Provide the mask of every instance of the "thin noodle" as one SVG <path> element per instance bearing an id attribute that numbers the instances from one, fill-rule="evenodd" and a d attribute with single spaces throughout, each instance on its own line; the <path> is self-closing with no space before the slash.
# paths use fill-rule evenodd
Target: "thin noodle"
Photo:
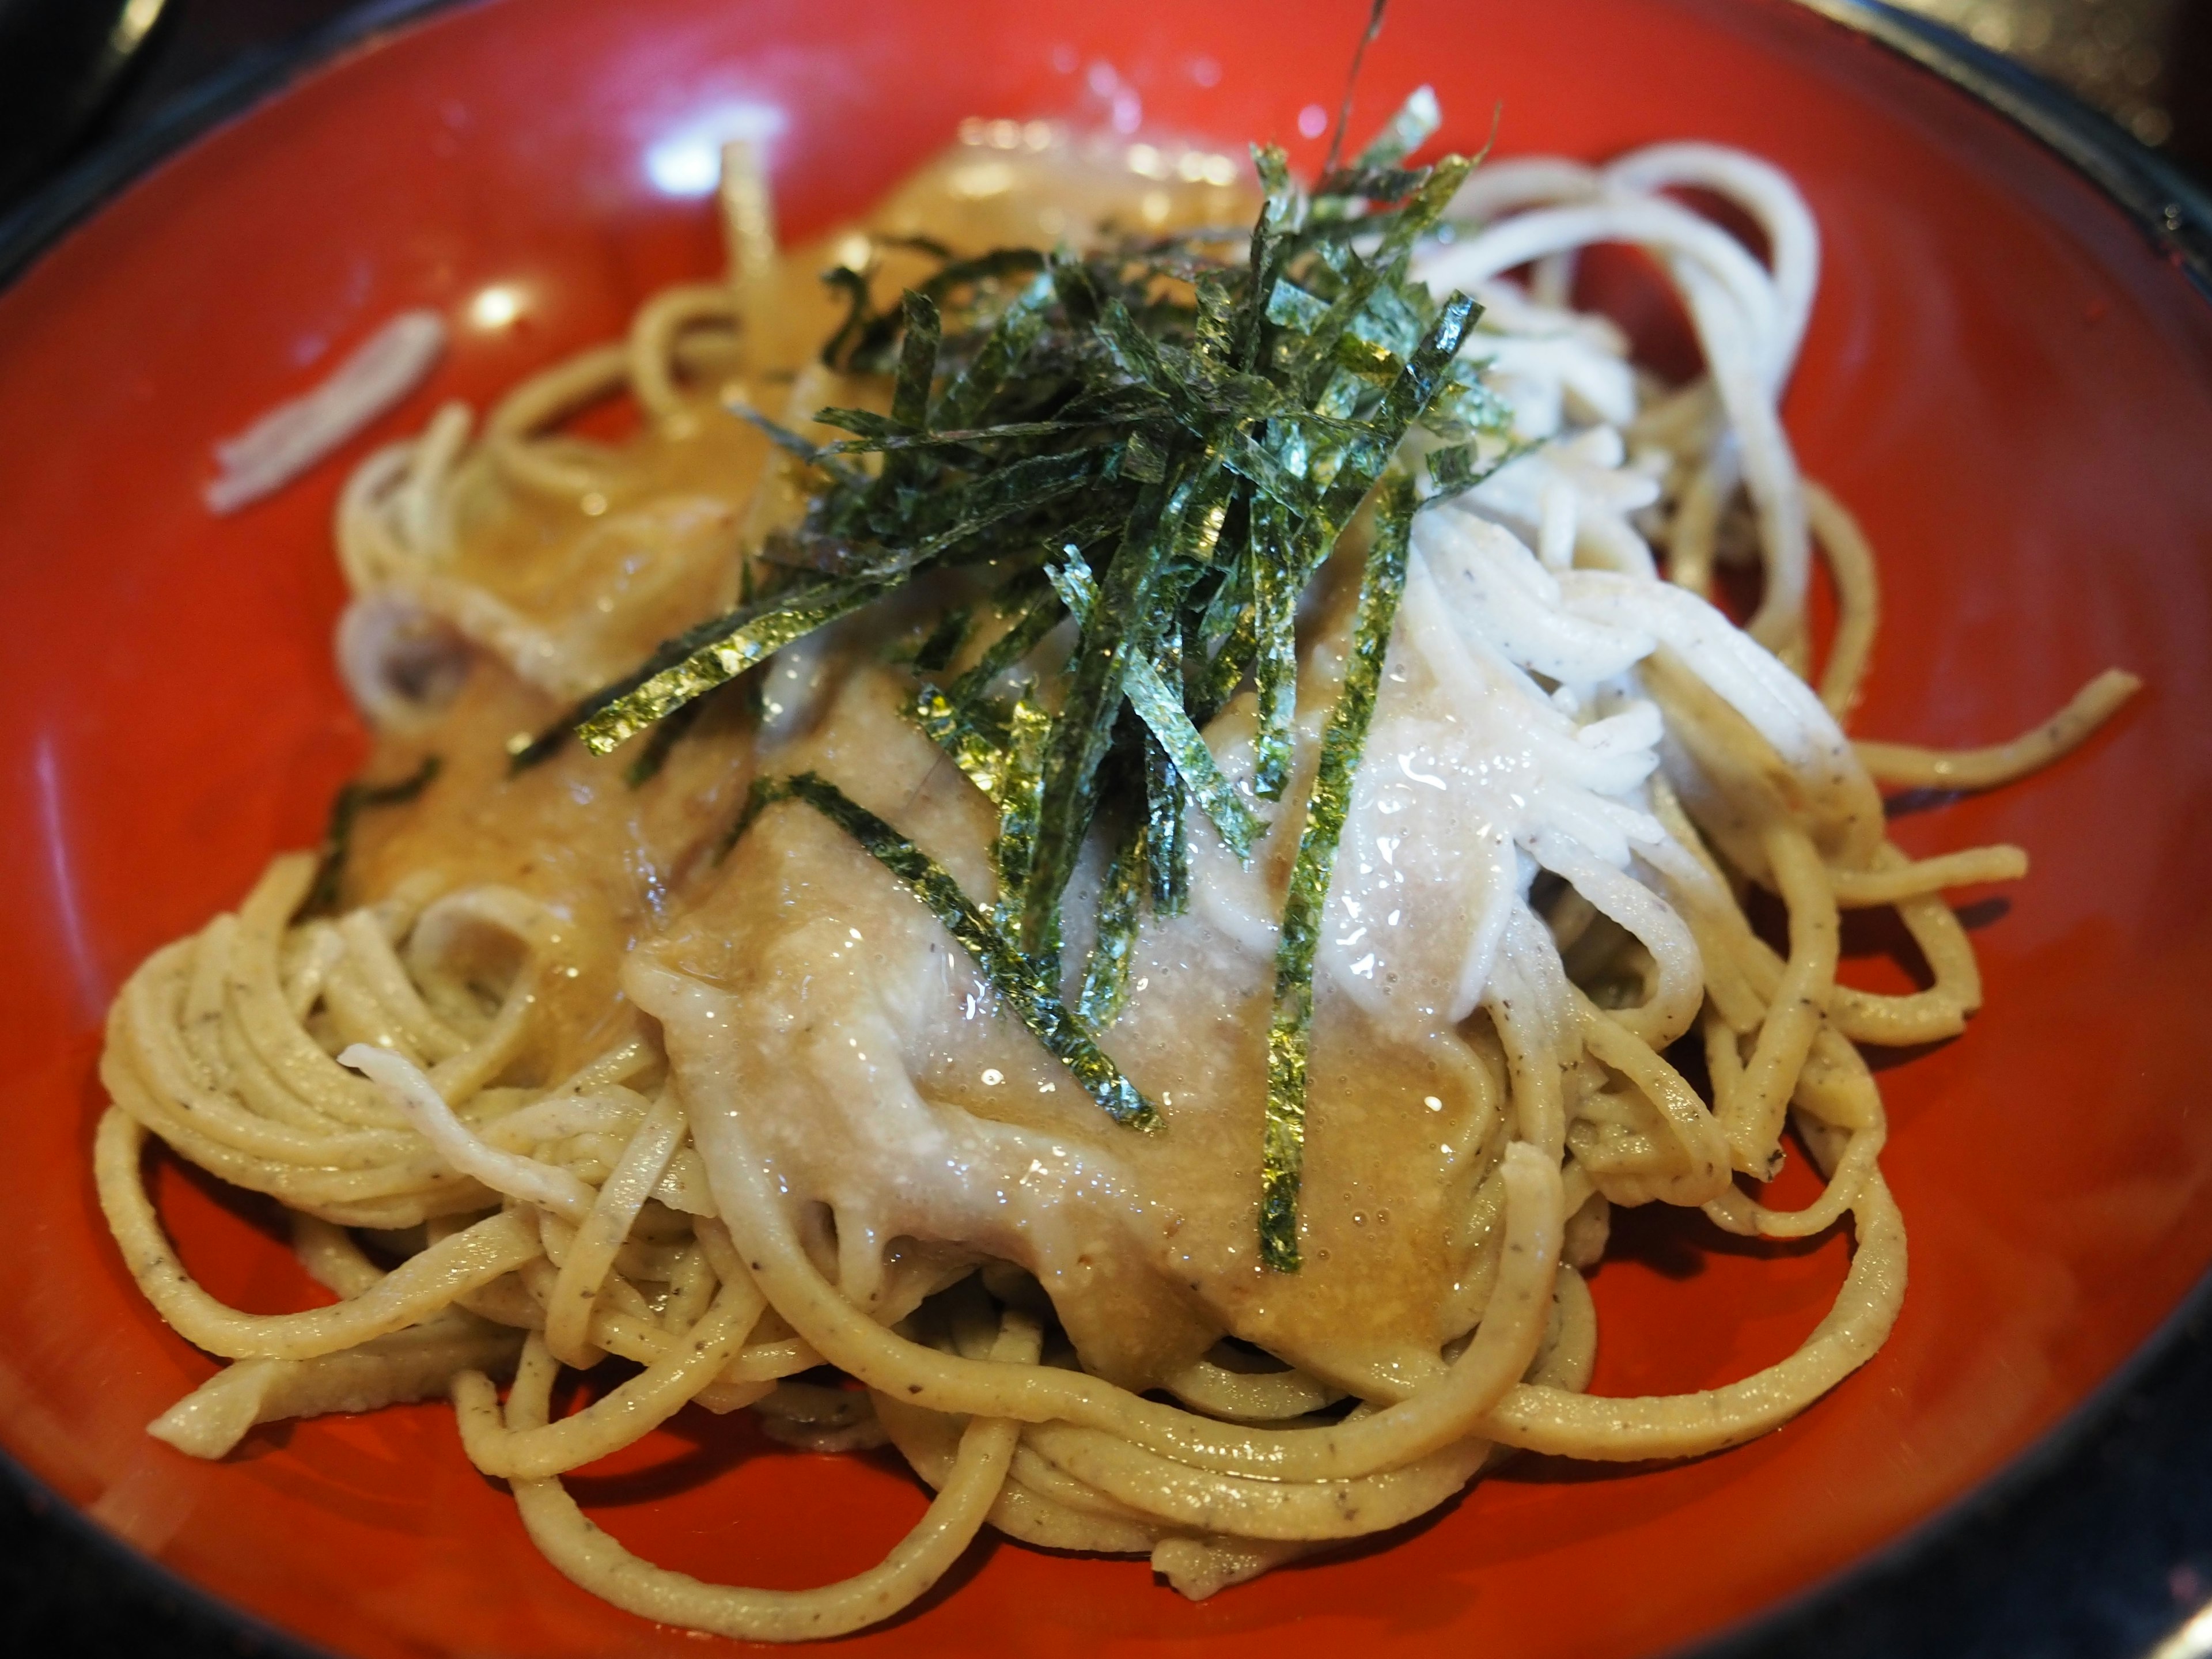
<path id="1" fill-rule="evenodd" d="M 564 1574 L 590 1591 L 644 1618 L 746 1640 L 818 1639 L 864 1627 L 904 1607 L 935 1583 L 965 1551 L 1000 1490 L 1021 1429 L 1005 1419 L 977 1419 L 965 1430 L 952 1471 L 924 1517 L 878 1566 L 836 1585 L 800 1592 L 750 1589 L 708 1583 L 641 1560 L 585 1518 L 556 1478 L 516 1480 L 514 1496 L 531 1537 Z M 520 1432 L 544 1426 L 556 1364 L 535 1339 L 529 1345 L 507 1406 L 508 1428 Z M 1010 1366 L 1036 1364 L 1039 1332 L 1025 1316 L 1009 1310 L 992 1362 Z"/>
<path id="2" fill-rule="evenodd" d="M 1856 745 L 1862 764 L 1883 783 L 1923 788 L 1973 790 L 1993 788 L 2017 780 L 2049 765 L 2085 742 L 2142 686 L 2139 678 L 2123 670 L 2109 669 L 2093 678 L 2059 712 L 2019 737 L 1988 747 L 1962 750 L 1943 750 L 1911 745 L 1862 740 Z"/>
<path id="3" fill-rule="evenodd" d="M 1870 546 L 1853 516 L 1828 490 L 1811 479 L 1803 480 L 1808 525 L 1833 580 L 1838 608 L 1836 628 L 1819 684 L 1821 702 L 1840 720 L 1856 705 L 1869 661 L 1881 615 L 1878 569 Z"/>

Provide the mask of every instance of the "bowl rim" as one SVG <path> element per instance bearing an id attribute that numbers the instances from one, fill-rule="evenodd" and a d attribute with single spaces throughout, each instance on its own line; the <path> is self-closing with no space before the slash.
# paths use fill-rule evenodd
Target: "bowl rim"
<path id="1" fill-rule="evenodd" d="M 2185 1403 L 2154 1400 L 2159 1383 L 2177 1369 L 2212 1356 L 2212 1271 L 2209 1271 L 2112 1375 L 1999 1469 L 1869 1553 L 1759 1610 L 1671 1651 L 1673 1659 L 1790 1659 L 1847 1650 L 1820 1638 L 1843 1636 L 1836 1614 L 1876 1601 L 1900 1607 L 1923 1596 L 1948 1552 L 2007 1553 L 2051 1508 L 2051 1487 L 2117 1444 L 2187 1410 Z M 1942 24 L 1879 0 L 1765 0 L 1812 13 L 1891 51 L 2011 122 L 2085 177 L 2124 213 L 2159 258 L 2172 264 L 2212 304 L 2212 193 L 2115 121 L 2055 83 Z M 367 0 L 291 40 L 255 49 L 181 93 L 138 128 L 106 139 L 0 218 L 0 298 L 76 228 L 171 155 L 343 57 L 434 16 L 489 3 L 487 0 Z M 106 1529 L 0 1446 L 0 1486 L 36 1518 L 70 1538 L 153 1604 L 220 1632 L 242 1650 L 280 1659 L 336 1659 L 334 1655 L 220 1595 Z M 2164 1630 L 2174 1621 L 2177 1605 L 2107 1584 L 2104 1598 Z M 2101 1524 L 2087 1509 L 2063 1524 L 2070 1538 L 2087 1541 Z"/>

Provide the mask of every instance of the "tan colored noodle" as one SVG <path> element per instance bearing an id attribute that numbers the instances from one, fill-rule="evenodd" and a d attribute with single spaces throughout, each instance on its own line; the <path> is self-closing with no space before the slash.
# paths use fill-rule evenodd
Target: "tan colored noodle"
<path id="1" fill-rule="evenodd" d="M 2023 851 L 1991 846 L 1914 861 L 1885 839 L 1874 781 L 1958 790 L 2008 782 L 2082 742 L 2136 685 L 2112 672 L 2033 733 L 1963 755 L 1842 738 L 1873 648 L 1879 590 L 1867 541 L 1843 505 L 1799 473 L 1776 410 L 1813 302 L 1818 231 L 1786 178 L 1740 153 L 1680 143 L 1593 168 L 1557 160 L 1487 166 L 1458 203 L 1459 234 L 1419 253 L 1426 279 L 1479 290 L 1489 315 L 1468 349 L 1513 404 L 1526 453 L 1421 529 L 1391 660 L 1452 708 L 1494 707 L 1500 685 L 1563 710 L 1588 792 L 1527 829 L 1487 972 L 1461 975 L 1450 1113 L 1437 1085 L 1440 1229 L 1460 1255 L 1437 1332 L 1380 1356 L 1271 1358 L 1261 1314 L 1209 1302 L 1103 1348 L 1081 1297 L 965 1231 L 872 1232 L 852 1205 L 786 1200 L 802 1177 L 746 1111 L 714 1106 L 716 1048 L 683 1034 L 769 994 L 696 965 L 718 938 L 707 897 L 781 857 L 794 891 L 852 865 L 768 821 L 725 867 L 716 849 L 750 779 L 753 753 L 832 718 L 867 738 L 866 677 L 850 648 L 808 641 L 769 664 L 757 711 L 718 702 L 641 789 L 578 754 L 507 782 L 501 745 L 735 595 L 739 565 L 792 506 L 792 484 L 725 399 L 809 411 L 847 397 L 805 354 L 826 316 L 799 260 L 779 260 L 757 157 L 732 145 L 720 199 L 732 271 L 648 299 L 629 330 L 515 386 L 481 423 L 459 404 L 359 468 L 337 511 L 338 556 L 353 592 L 340 659 L 392 775 L 436 745 L 448 765 L 426 805 L 366 817 L 337 913 L 308 910 L 313 859 L 280 856 L 239 908 L 149 957 L 115 1001 L 100 1071 L 112 1099 L 94 1149 L 100 1200 L 131 1272 L 165 1320 L 228 1365 L 151 1425 L 180 1451 L 220 1458 L 258 1423 L 449 1394 L 470 1459 L 511 1485 L 529 1534 L 569 1578 L 641 1617 L 750 1640 L 832 1637 L 887 1618 L 937 1582 L 986 1523 L 1043 1547 L 1137 1554 L 1193 1597 L 1427 1512 L 1513 1449 L 1605 1462 L 1696 1456 L 1781 1424 L 1867 1360 L 1891 1328 L 1907 1278 L 1903 1223 L 1881 1172 L 1883 1105 L 1861 1050 L 1955 1036 L 1981 998 L 1972 951 L 1942 892 L 2026 873 Z M 799 1593 L 711 1585 L 638 1559 L 585 1518 L 561 1480 L 692 1405 L 757 1411 L 776 1438 L 825 1449 L 891 1443 L 938 1495 L 908 1539 L 858 1578 Z M 1730 1233 L 1794 1239 L 1849 1223 L 1856 1248 L 1834 1307 L 1794 1355 L 1729 1386 L 1667 1398 L 1590 1397 L 1596 1316 L 1583 1274 L 1601 1257 L 1611 1205 L 1695 1205 Z M 897 266 L 902 234 L 978 246 L 1129 199 L 1127 173 L 1009 123 L 981 124 L 835 254 Z M 143 1182 L 146 1139 L 286 1207 L 301 1260 L 337 1302 L 276 1316 L 228 1309 L 195 1285 L 165 1236 Z M 1565 308 L 1577 250 L 1613 240 L 1646 248 L 1681 293 L 1709 369 L 1686 387 L 1639 381 L 1612 325 Z M 1893 908 L 1928 960 L 1932 983 L 1901 996 L 1837 983 L 1842 912 Z M 785 1071 L 861 1064 L 904 1015 L 878 998 L 781 1057 Z M 1197 223 L 1243 208 L 1218 156 L 1170 165 L 1149 148 L 1138 172 L 1176 179 L 1170 216 Z M 1757 558 L 1765 595 L 1745 638 L 1693 599 L 1725 558 Z M 1734 1177 L 1771 1178 L 1792 1127 L 1826 1185 L 1803 1211 L 1769 1210 Z M 550 1416 L 555 1378 L 613 1354 L 638 1369 L 573 1415 Z M 1815 554 L 1829 565 L 1840 617 L 1813 696 L 1807 596 Z M 644 429 L 625 446 L 575 437 L 568 417 L 617 395 L 635 402 Z M 1717 191 L 1760 227 L 1767 263 L 1668 192 Z M 1231 875 L 1200 869 L 1210 939 L 1254 928 Z M 1743 908 L 1756 886 L 1787 912 L 1785 945 L 1764 941 Z M 960 861 L 960 801 L 924 822 Z M 1694 1043 L 1711 1083 L 1701 1097 L 1668 1058 Z M 975 205 L 984 163 L 1017 180 L 995 204 Z M 1664 742 L 1656 774 L 1604 769 Z M 883 1083 L 884 1124 L 921 1082 Z M 828 1364 L 855 1387 L 793 1380 Z"/>
<path id="2" fill-rule="evenodd" d="M 1859 757 L 1870 774 L 1883 782 L 1936 789 L 1982 790 L 2011 782 L 2054 762 L 2087 739 L 2142 686 L 2139 678 L 2124 671 L 2112 668 L 2095 677 L 2051 718 L 2011 740 L 1974 750 L 1948 751 L 1893 743 L 1861 742 L 1857 746 Z"/>

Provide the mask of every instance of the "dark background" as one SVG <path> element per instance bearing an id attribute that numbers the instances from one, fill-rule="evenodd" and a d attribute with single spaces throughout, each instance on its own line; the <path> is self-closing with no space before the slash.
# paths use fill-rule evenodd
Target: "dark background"
<path id="1" fill-rule="evenodd" d="M 211 76 L 255 57 L 272 57 L 358 3 L 358 0 L 0 0 L 0 215 L 100 141 L 137 129 Z M 1947 25 L 2061 85 L 2208 185 L 2212 185 L 2212 0 L 1893 0 L 1903 9 Z"/>
<path id="2" fill-rule="evenodd" d="M 2212 1294 L 2201 1292 L 2156 1358 L 2119 1380 L 2056 1442 L 1937 1528 L 1710 1651 L 1712 1659 L 2212 1659 Z M 144 131 L 217 75 L 276 58 L 352 5 L 352 0 L 0 0 L 0 221 L 94 148 Z M 2206 184 L 2212 185 L 2212 0 L 1905 0 L 1905 5 L 2054 80 Z M 244 1626 L 8 1474 L 0 1474 L 0 1655 L 212 1656 L 299 1652 L 282 1638 Z"/>

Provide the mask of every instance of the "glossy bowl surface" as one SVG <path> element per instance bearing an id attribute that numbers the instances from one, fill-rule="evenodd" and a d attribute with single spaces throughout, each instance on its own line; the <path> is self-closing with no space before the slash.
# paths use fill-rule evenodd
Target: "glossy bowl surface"
<path id="1" fill-rule="evenodd" d="M 272 850 L 307 843 L 362 745 L 329 662 L 340 586 L 326 532 L 342 464 L 228 521 L 200 507 L 210 448 L 399 307 L 446 308 L 457 343 L 433 382 L 362 442 L 387 439 L 453 395 L 477 404 L 555 354 L 617 331 L 641 296 L 716 259 L 698 162 L 720 123 L 769 121 L 781 213 L 801 234 L 860 208 L 973 114 L 1128 121 L 1225 140 L 1280 137 L 1311 167 L 1300 112 L 1334 106 L 1360 5 L 1285 15 L 1273 2 L 906 4 L 896 0 L 489 0 L 366 43 L 164 164 L 57 246 L 0 299 L 0 461 L 9 603 L 0 613 L 0 700 L 11 743 L 0 775 L 0 1026 L 8 1043 L 9 1247 L 0 1253 L 0 1443 L 106 1528 L 222 1597 L 327 1648 L 364 1656 L 600 1656 L 698 1651 L 574 1589 L 530 1546 L 504 1492 L 466 1466 L 448 1410 L 429 1405 L 264 1431 L 222 1464 L 191 1462 L 141 1430 L 211 1368 L 137 1297 L 98 1218 L 87 1166 L 102 1012 L 141 956 L 236 900 Z M 2212 1261 L 2212 1127 L 2194 1048 L 2212 969 L 2212 311 L 2096 191 L 2013 128 L 1924 73 L 1804 10 L 1761 0 L 1400 0 L 1362 88 L 1370 118 L 1427 78 L 1471 146 L 1502 106 L 1501 149 L 1598 156 L 1669 136 L 1742 143 L 1792 172 L 1821 220 L 1826 269 L 1786 419 L 1805 464 L 1856 510 L 1883 556 L 1885 624 L 1859 732 L 1962 744 L 2021 730 L 2110 663 L 2138 670 L 2151 689 L 2115 731 L 2029 784 L 1897 820 L 1915 852 L 2010 840 L 2033 851 L 2033 878 L 2009 892 L 1962 894 L 1989 980 L 1988 1007 L 1966 1036 L 1882 1072 L 1895 1131 L 1885 1162 L 1911 1227 L 1911 1289 L 1894 1336 L 1872 1364 L 1781 1432 L 1685 1467 L 1597 1471 L 1524 1459 L 1407 1534 L 1190 1606 L 1134 1565 L 986 1544 L 915 1612 L 853 1645 L 882 1654 L 1415 1655 L 1462 1644 L 1498 1659 L 1621 1659 L 1695 1638 L 1807 1586 L 1902 1533 L 2011 1459 L 2121 1364 Z M 799 1456 L 695 1411 L 576 1485 L 601 1524 L 650 1556 L 708 1577 L 794 1587 L 863 1568 L 922 1510 L 920 1489 L 883 1461 Z M 1745 1248 L 1684 1218 L 1634 1213 L 1598 1275 L 1601 1394 L 1680 1390 L 1729 1380 L 1781 1356 L 1811 1331 L 1843 1274 L 1845 1242 Z M 268 1311 L 319 1298 L 255 1212 L 167 1167 L 161 1197 L 192 1267 L 218 1295 Z M 471 299 L 496 284 L 520 297 L 515 321 L 479 328 Z M 1874 936 L 1849 970 L 1869 986 L 1905 982 Z"/>

